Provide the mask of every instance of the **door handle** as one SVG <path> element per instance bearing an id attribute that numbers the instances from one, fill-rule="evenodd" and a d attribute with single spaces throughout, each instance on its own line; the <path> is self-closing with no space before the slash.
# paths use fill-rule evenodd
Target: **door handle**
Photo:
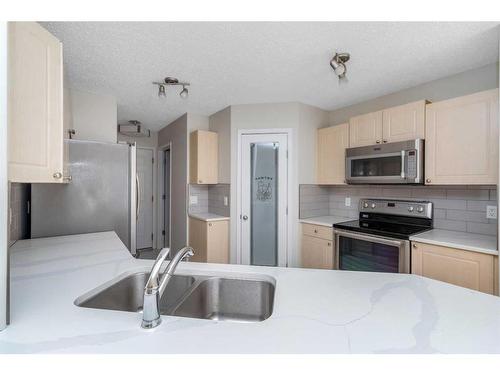
<path id="1" fill-rule="evenodd" d="M 248 216 L 247 215 L 243 215 L 242 218 L 244 221 L 248 220 Z"/>
<path id="2" fill-rule="evenodd" d="M 137 222 L 139 218 L 140 206 L 140 186 L 139 177 L 137 173 L 136 175 L 136 220 Z"/>
<path id="3" fill-rule="evenodd" d="M 406 153 L 403 149 L 401 152 L 401 179 L 405 179 L 405 153 Z"/>

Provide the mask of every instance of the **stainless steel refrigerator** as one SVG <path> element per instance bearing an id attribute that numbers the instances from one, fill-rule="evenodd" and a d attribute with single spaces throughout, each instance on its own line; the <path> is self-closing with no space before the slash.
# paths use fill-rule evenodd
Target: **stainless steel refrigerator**
<path id="1" fill-rule="evenodd" d="M 68 140 L 69 162 L 68 169 L 72 180 L 66 184 L 32 184 L 31 201 L 31 238 L 77 234 L 107 231 L 114 231 L 130 251 L 132 255 L 136 255 L 137 188 L 136 161 L 136 149 L 135 145 Z"/>

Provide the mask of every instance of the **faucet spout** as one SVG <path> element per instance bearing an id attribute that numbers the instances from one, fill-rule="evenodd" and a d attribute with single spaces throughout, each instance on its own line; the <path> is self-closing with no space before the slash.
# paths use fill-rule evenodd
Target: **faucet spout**
<path id="1" fill-rule="evenodd" d="M 143 316 L 141 327 L 147 329 L 157 327 L 161 322 L 159 303 L 161 298 L 166 288 L 178 265 L 183 259 L 188 258 L 194 255 L 194 250 L 190 247 L 185 247 L 179 251 L 168 264 L 160 280 L 160 270 L 164 262 L 170 251 L 170 248 L 163 248 L 160 252 L 153 266 L 148 280 L 145 286 L 144 291 Z"/>

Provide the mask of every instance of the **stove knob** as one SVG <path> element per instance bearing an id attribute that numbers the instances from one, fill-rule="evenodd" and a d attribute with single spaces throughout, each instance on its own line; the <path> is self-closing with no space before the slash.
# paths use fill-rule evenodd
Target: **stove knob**
<path id="1" fill-rule="evenodd" d="M 372 203 L 371 206 L 372 209 L 375 209 L 376 208 L 376 204 L 374 203 Z"/>
<path id="2" fill-rule="evenodd" d="M 409 206 L 408 209 L 409 212 L 413 212 L 414 211 L 414 207 L 413 206 Z"/>
<path id="3" fill-rule="evenodd" d="M 368 208 L 369 205 L 368 202 L 364 202 L 363 205 L 364 208 Z"/>
<path id="4" fill-rule="evenodd" d="M 424 210 L 425 209 L 421 206 L 418 206 L 417 211 L 418 213 L 422 213 Z"/>

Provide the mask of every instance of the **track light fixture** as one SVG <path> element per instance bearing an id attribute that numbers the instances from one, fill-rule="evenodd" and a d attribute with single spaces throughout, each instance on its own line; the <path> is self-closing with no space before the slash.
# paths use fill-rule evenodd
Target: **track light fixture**
<path id="1" fill-rule="evenodd" d="M 191 85 L 190 84 L 189 82 L 180 82 L 177 78 L 171 77 L 167 77 L 162 81 L 157 81 L 153 82 L 153 84 L 158 86 L 158 96 L 161 97 L 166 97 L 166 87 L 169 86 L 182 86 L 183 88 L 181 92 L 179 93 L 180 97 L 184 99 L 188 97 L 189 93 L 187 87 Z"/>
<path id="2" fill-rule="evenodd" d="M 332 68 L 337 76 L 339 80 L 339 83 L 343 81 L 347 81 L 346 72 L 347 72 L 346 63 L 350 58 L 350 54 L 348 53 L 336 53 L 332 59 L 330 60 L 330 64 Z"/>

